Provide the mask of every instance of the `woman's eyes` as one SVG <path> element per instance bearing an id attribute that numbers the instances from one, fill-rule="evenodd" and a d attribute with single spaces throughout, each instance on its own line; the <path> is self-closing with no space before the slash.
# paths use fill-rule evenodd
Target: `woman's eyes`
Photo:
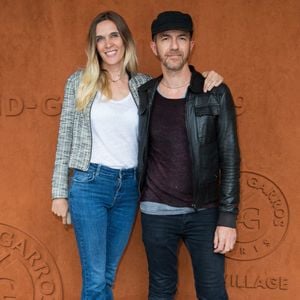
<path id="1" fill-rule="evenodd" d="M 121 35 L 117 32 L 112 32 L 114 33 L 109 34 L 108 39 L 113 39 L 121 37 L 119 36 Z M 107 39 L 103 36 L 97 36 L 96 39 L 96 43 L 105 41 Z"/>
<path id="2" fill-rule="evenodd" d="M 111 38 L 115 38 L 120 37 L 120 34 L 116 32 L 114 34 L 113 32 L 110 36 Z"/>

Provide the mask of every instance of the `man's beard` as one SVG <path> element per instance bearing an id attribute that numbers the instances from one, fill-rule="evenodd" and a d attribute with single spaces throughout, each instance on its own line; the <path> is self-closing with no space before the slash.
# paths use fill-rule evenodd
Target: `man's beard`
<path id="1" fill-rule="evenodd" d="M 158 57 L 161 62 L 166 69 L 172 71 L 178 71 L 182 69 L 183 67 L 187 62 L 189 57 L 189 52 L 185 57 L 182 53 L 178 52 L 170 52 L 170 56 L 173 54 L 178 55 L 176 62 L 173 62 L 171 58 L 167 55 L 165 56 L 161 56 L 159 52 L 158 55 Z"/>

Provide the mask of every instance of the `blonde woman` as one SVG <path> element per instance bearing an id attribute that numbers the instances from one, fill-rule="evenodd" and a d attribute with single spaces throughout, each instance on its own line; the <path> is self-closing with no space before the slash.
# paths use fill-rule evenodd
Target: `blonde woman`
<path id="1" fill-rule="evenodd" d="M 66 223 L 67 212 L 70 210 L 75 232 L 82 268 L 82 300 L 108 300 L 113 299 L 112 288 L 118 264 L 127 244 L 135 217 L 138 203 L 137 178 L 136 170 L 137 164 L 138 93 L 137 88 L 151 78 L 147 75 L 137 73 L 137 62 L 135 46 L 131 33 L 124 19 L 115 12 L 109 11 L 98 14 L 91 23 L 88 35 L 87 64 L 85 69 L 76 72 L 67 80 L 61 117 L 52 186 L 52 211 Z M 207 90 L 221 83 L 222 77 L 211 71 L 206 86 Z M 72 176 L 69 182 L 69 171 L 72 170 Z"/>

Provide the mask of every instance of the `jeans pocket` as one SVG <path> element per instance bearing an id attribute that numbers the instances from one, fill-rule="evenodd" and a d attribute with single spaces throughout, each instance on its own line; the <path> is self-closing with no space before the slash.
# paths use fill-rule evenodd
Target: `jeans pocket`
<path id="1" fill-rule="evenodd" d="M 94 172 L 89 170 L 87 171 L 83 171 L 76 169 L 75 168 L 73 175 L 73 180 L 74 182 L 85 183 L 93 181 L 95 177 L 95 173 Z"/>

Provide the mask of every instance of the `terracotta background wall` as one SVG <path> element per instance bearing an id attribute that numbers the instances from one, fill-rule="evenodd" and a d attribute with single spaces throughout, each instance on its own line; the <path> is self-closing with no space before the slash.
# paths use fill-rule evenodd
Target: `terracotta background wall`
<path id="1" fill-rule="evenodd" d="M 84 47 L 87 29 L 91 20 L 98 12 L 108 9 L 116 10 L 123 15 L 131 27 L 137 43 L 141 71 L 157 75 L 160 67 L 149 50 L 150 23 L 160 10 L 177 9 L 192 13 L 196 26 L 196 48 L 191 61 L 201 70 L 215 69 L 224 76 L 232 91 L 237 109 L 242 158 L 242 202 L 238 228 L 239 238 L 235 251 L 228 256 L 226 268 L 226 278 L 231 300 L 257 299 L 264 300 L 297 299 L 300 292 L 299 228 L 300 224 L 299 173 L 299 118 L 300 4 L 299 0 L 185 0 L 144 1 L 140 0 L 89 0 L 0 0 L 0 136 L 1 140 L 0 181 L 0 299 L 79 300 L 80 282 L 80 267 L 72 229 L 65 230 L 59 221 L 50 213 L 50 186 L 64 82 L 69 74 L 85 63 Z M 146 261 L 140 237 L 140 221 L 138 217 L 130 243 L 119 269 L 115 290 L 116 300 L 146 300 L 147 282 Z M 191 269 L 188 255 L 182 246 L 180 253 L 180 278 L 178 300 L 195 299 Z"/>

